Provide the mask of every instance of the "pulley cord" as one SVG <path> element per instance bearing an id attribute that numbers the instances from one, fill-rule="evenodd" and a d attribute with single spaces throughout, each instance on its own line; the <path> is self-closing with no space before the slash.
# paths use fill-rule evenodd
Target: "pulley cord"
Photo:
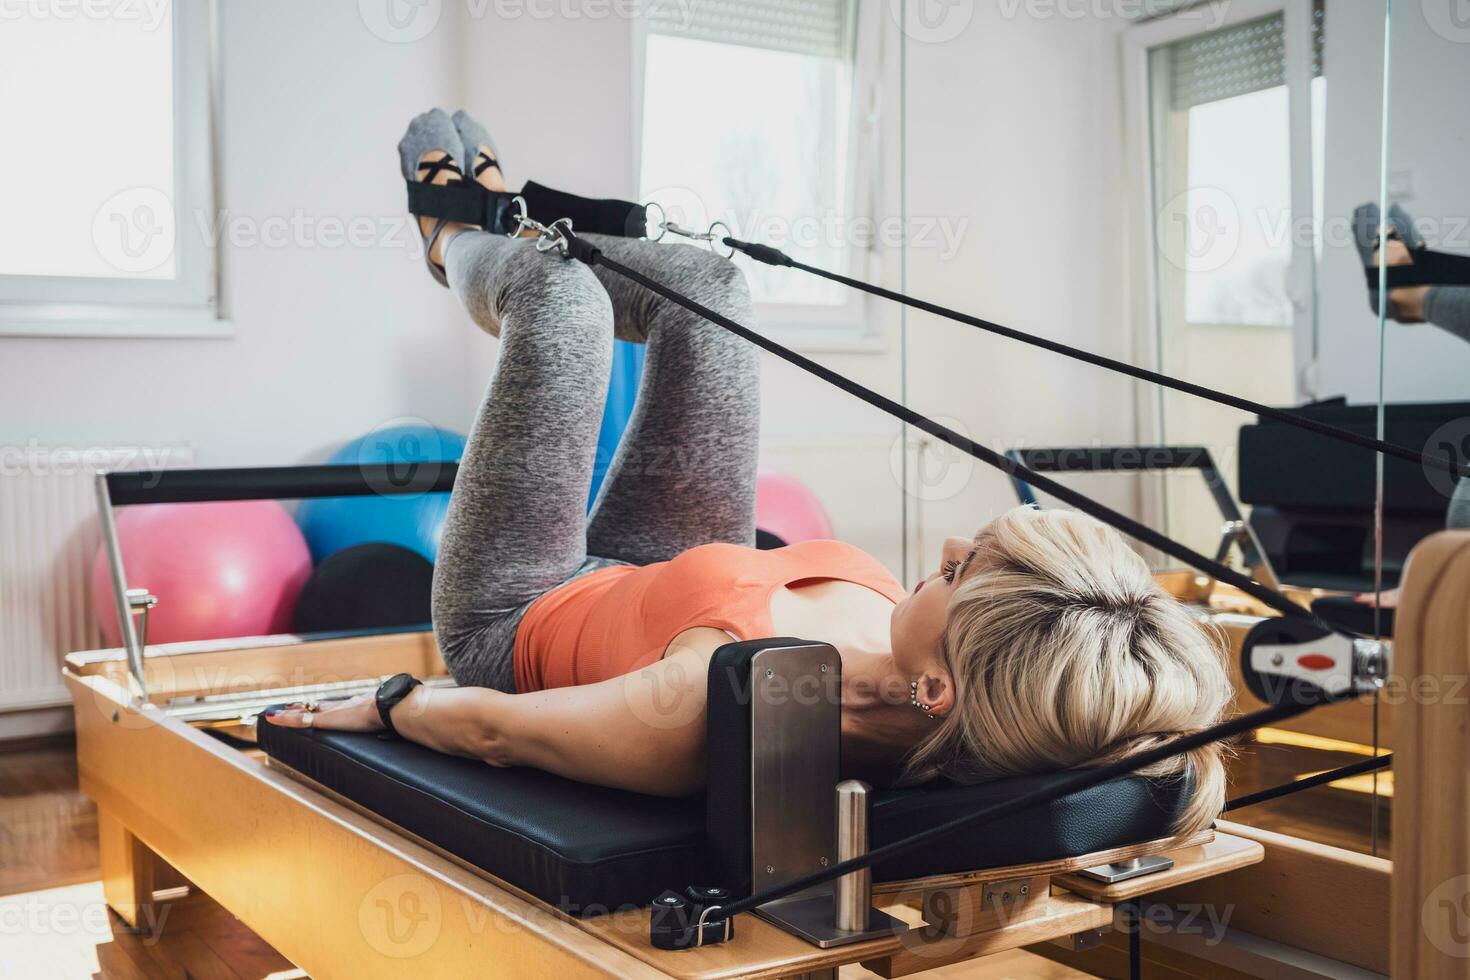
<path id="1" fill-rule="evenodd" d="M 1024 332 L 869 283 L 803 263 L 772 247 L 726 237 L 723 244 L 766 264 L 797 269 L 840 284 L 926 312 L 1074 359 L 1314 433 L 1328 438 L 1462 477 L 1470 476 L 1470 467 L 1461 467 L 1447 457 L 1435 456 L 1266 405 L 1244 398 Z"/>

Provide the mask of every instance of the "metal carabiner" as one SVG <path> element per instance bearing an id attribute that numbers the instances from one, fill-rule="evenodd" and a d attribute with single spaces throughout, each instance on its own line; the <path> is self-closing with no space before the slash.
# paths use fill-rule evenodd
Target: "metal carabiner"
<path id="1" fill-rule="evenodd" d="M 723 239 L 733 234 L 728 224 L 721 220 L 714 221 L 705 232 L 697 232 L 683 227 L 672 221 L 664 220 L 659 223 L 660 233 L 658 237 L 650 240 L 655 241 L 661 240 L 665 232 L 695 241 L 705 242 L 712 252 L 725 258 L 730 258 L 734 253 L 734 249 L 730 248 L 728 253 L 720 251 L 717 243 L 723 243 Z M 716 229 L 723 229 L 722 235 Z M 664 210 L 659 207 L 660 213 Z"/>

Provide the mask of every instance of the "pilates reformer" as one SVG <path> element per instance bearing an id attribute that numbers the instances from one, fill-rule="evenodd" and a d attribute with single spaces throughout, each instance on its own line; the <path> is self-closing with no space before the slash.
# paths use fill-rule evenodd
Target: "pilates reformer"
<path id="1" fill-rule="evenodd" d="M 82 787 L 99 802 L 107 899 L 132 923 L 151 901 L 155 853 L 223 903 L 296 962 L 321 975 L 393 975 L 406 957 L 432 974 L 560 968 L 617 975 L 776 976 L 823 973 L 853 961 L 893 977 L 1037 941 L 1092 937 L 1145 895 L 1177 895 L 1210 878 L 1228 896 L 1230 872 L 1299 863 L 1290 848 L 1233 824 L 1188 841 L 1168 838 L 1170 816 L 1188 785 L 1151 782 L 1130 774 L 1154 758 L 1378 687 L 1387 673 L 1385 647 L 1350 637 L 1322 653 L 1326 628 L 1245 637 L 1242 664 L 1274 706 L 1096 770 L 878 795 L 835 779 L 836 701 L 793 696 L 804 685 L 833 683 L 841 664 L 825 644 L 788 639 L 731 644 L 716 654 L 710 679 L 710 783 L 704 801 L 668 801 L 582 786 L 536 771 L 496 770 L 387 739 L 258 727 L 259 749 L 230 747 L 175 714 L 203 697 L 370 684 L 398 670 L 442 678 L 444 667 L 426 633 L 230 642 L 145 650 L 133 617 L 147 609 L 147 591 L 130 591 L 110 527 L 113 503 L 376 492 L 369 475 L 266 470 L 244 490 L 206 471 L 99 477 L 98 489 L 125 647 L 69 657 L 66 672 L 76 705 Z M 1418 671 L 1470 660 L 1470 644 L 1443 595 L 1470 587 L 1470 535 L 1444 534 L 1424 543 L 1407 576 L 1398 669 Z M 1289 599 L 734 324 L 709 318 L 887 411 L 1199 568 L 1284 617 L 1261 625 L 1311 618 Z M 1412 852 L 1399 837 L 1411 889 L 1393 902 L 1394 954 L 1417 975 L 1448 975 L 1457 963 L 1413 929 L 1423 877 L 1437 860 L 1461 868 L 1464 859 Z M 1384 972 L 1387 944 L 1362 949 L 1389 919 L 1342 914 L 1294 944 L 1318 957 Z M 1424 768 L 1429 729 L 1454 730 L 1465 709 L 1442 703 L 1399 711 L 1400 753 Z M 1370 913 L 1387 908 L 1386 875 L 1319 850 L 1310 858 L 1363 897 Z M 1409 773 L 1400 776 L 1399 806 L 1448 821 L 1452 813 Z M 569 257 L 616 267 L 555 220 L 537 227 Z M 628 836 L 614 841 L 592 834 L 576 817 L 592 808 Z M 1470 785 L 1462 748 L 1443 755 L 1462 764 L 1449 782 Z M 678 295 L 635 274 L 629 277 L 672 299 Z M 297 889 L 283 909 L 283 881 Z M 1409 452 L 1369 438 L 1370 448 Z"/>
<path id="2" fill-rule="evenodd" d="M 1212 834 L 1181 842 L 1167 835 L 1172 808 L 1186 789 L 1127 776 L 893 861 L 740 917 L 727 941 L 682 951 L 659 949 L 654 940 L 655 899 L 674 888 L 676 926 L 709 899 L 687 887 L 716 884 L 732 897 L 816 871 L 949 819 L 1055 785 L 1055 774 L 970 787 L 876 793 L 836 781 L 837 702 L 798 695 L 805 685 L 835 685 L 840 662 L 824 644 L 777 640 L 731 645 L 718 654 L 710 675 L 710 787 L 704 800 L 668 801 L 580 785 L 537 771 L 498 770 L 391 739 L 257 726 L 259 745 L 241 741 L 252 711 L 311 692 L 356 693 L 401 670 L 449 683 L 430 633 L 408 632 L 210 642 L 70 656 L 65 668 L 76 706 L 83 789 L 99 802 L 107 900 L 130 922 L 148 923 L 160 859 L 229 908 L 294 961 L 318 975 L 393 975 L 408 956 L 431 976 L 489 969 L 517 972 L 541 966 L 620 975 L 797 975 L 857 961 L 893 977 L 1034 942 L 1096 943 L 1129 903 L 1271 861 L 1271 835 L 1224 823 Z M 356 467 L 325 470 L 199 471 L 101 477 L 98 492 L 128 503 L 344 491 Z M 587 812 L 596 812 L 607 832 L 582 836 Z M 432 942 L 411 926 L 431 908 Z M 233 737 L 210 723 L 225 719 L 242 723 Z M 434 787 L 458 787 L 442 799 Z"/>

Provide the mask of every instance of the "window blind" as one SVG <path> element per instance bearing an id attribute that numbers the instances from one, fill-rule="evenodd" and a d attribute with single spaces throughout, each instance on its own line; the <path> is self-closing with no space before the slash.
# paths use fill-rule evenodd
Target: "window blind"
<path id="1" fill-rule="evenodd" d="M 642 11 L 650 32 L 822 57 L 846 58 L 850 51 L 850 0 L 646 0 Z"/>
<path id="2" fill-rule="evenodd" d="M 1286 84 L 1284 18 L 1278 14 L 1185 39 L 1170 45 L 1172 89 L 1171 100 L 1174 108 L 1181 110 Z M 1323 68 L 1325 20 L 1320 1 L 1315 8 L 1311 26 L 1313 42 L 1313 75 L 1321 75 Z"/>

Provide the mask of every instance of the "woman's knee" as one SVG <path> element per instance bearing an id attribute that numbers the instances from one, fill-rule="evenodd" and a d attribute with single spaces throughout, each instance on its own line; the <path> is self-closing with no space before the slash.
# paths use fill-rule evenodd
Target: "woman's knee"
<path id="1" fill-rule="evenodd" d="M 728 259 L 701 247 L 683 244 L 665 246 L 678 252 L 675 261 L 671 263 L 671 271 L 676 281 L 668 284 L 692 299 L 744 325 L 749 325 L 752 301 L 749 285 L 744 272 Z"/>
<path id="2" fill-rule="evenodd" d="M 572 328 L 605 330 L 611 335 L 612 309 L 610 299 L 591 270 L 583 263 L 565 258 L 555 252 L 538 252 L 529 240 L 507 260 L 503 281 L 497 291 L 496 306 L 503 319 L 545 318 Z"/>

